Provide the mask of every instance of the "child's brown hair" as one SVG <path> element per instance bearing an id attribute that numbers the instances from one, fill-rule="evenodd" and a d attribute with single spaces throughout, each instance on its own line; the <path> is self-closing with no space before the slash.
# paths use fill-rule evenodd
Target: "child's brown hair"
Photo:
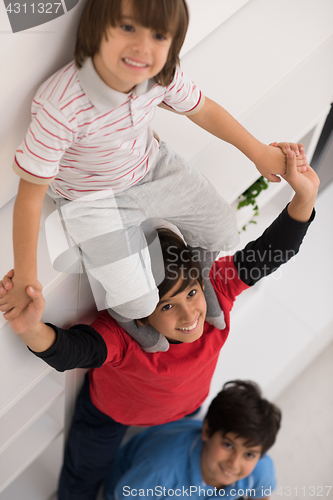
<path id="1" fill-rule="evenodd" d="M 169 52 L 167 62 L 159 74 L 155 76 L 156 82 L 161 85 L 166 86 L 170 84 L 174 76 L 176 68 L 179 63 L 179 54 L 184 41 L 188 26 L 189 18 L 189 12 L 185 0 L 130 0 L 135 21 L 145 27 L 152 29 L 158 33 L 164 34 L 169 33 L 172 35 L 172 43 Z M 74 56 L 77 67 L 82 67 L 82 64 L 87 57 L 93 57 L 99 50 L 102 38 L 106 33 L 109 26 L 116 26 L 121 20 L 122 11 L 121 7 L 124 0 L 88 0 L 83 11 L 79 24 L 77 32 L 75 52 Z"/>
<path id="2" fill-rule="evenodd" d="M 212 401 L 205 418 L 208 428 L 208 437 L 213 436 L 217 432 L 221 432 L 224 437 L 228 433 L 234 433 L 239 437 L 246 439 L 246 443 L 250 446 L 262 445 L 262 456 L 274 444 L 276 436 L 281 424 L 281 412 L 279 408 L 262 397 L 261 391 L 258 385 L 250 381 L 234 380 L 224 384 L 223 389 Z"/>

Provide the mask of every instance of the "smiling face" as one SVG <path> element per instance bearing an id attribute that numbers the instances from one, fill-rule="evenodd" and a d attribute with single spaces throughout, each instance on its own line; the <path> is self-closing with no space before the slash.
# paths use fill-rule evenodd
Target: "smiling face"
<path id="1" fill-rule="evenodd" d="M 250 475 L 261 456 L 262 450 L 262 445 L 253 446 L 246 444 L 246 439 L 242 438 L 231 432 L 227 433 L 223 436 L 221 431 L 216 432 L 209 438 L 207 422 L 205 421 L 203 429 L 203 445 L 201 461 L 202 474 L 205 482 L 211 486 L 220 489 Z"/>
<path id="2" fill-rule="evenodd" d="M 172 289 L 162 297 L 153 313 L 148 318 L 148 323 L 158 331 L 169 339 L 185 343 L 191 343 L 198 339 L 202 336 L 206 314 L 207 306 L 203 291 L 198 281 L 194 281 L 183 291 L 177 293 L 182 282 L 182 278 L 180 278 Z"/>
<path id="3" fill-rule="evenodd" d="M 122 0 L 122 13 L 121 20 L 114 26 L 110 26 L 102 39 L 99 50 L 94 56 L 93 60 L 96 71 L 105 83 L 116 91 L 127 93 L 136 85 L 146 80 L 154 77 L 160 73 L 167 61 L 170 47 L 172 42 L 172 35 L 169 33 L 163 33 L 155 32 L 152 28 L 147 28 L 138 23 L 135 19 L 130 0 Z"/>

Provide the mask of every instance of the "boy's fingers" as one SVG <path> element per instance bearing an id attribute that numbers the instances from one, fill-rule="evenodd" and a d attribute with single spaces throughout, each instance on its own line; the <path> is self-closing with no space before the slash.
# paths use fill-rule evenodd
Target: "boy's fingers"
<path id="1" fill-rule="evenodd" d="M 12 288 L 11 281 L 11 280 L 14 275 L 14 271 L 12 268 L 3 278 L 1 282 L 0 280 L 0 296 L 1 294 L 3 295 L 5 294 L 7 290 Z"/>
<path id="2" fill-rule="evenodd" d="M 304 147 L 301 143 L 299 144 L 287 142 L 283 142 L 277 143 L 276 142 L 274 143 L 269 144 L 273 146 L 278 146 L 283 152 L 285 155 L 289 149 L 295 152 L 295 153 L 297 157 L 300 153 L 300 146 L 302 146 L 302 151 L 304 154 Z"/>
<path id="3" fill-rule="evenodd" d="M 285 142 L 281 142 L 279 143 L 275 141 L 275 142 L 269 144 L 270 146 L 279 147 L 282 151 L 285 155 L 287 150 L 287 149 L 291 149 L 289 147 L 289 143 Z"/>
<path id="4" fill-rule="evenodd" d="M 295 152 L 295 153 L 297 157 L 300 153 L 298 145 L 294 143 L 289 143 L 290 145 L 290 149 Z"/>
<path id="5" fill-rule="evenodd" d="M 296 162 L 296 158 L 295 154 L 292 150 L 288 150 L 290 151 L 287 151 L 287 170 L 286 175 L 291 175 L 297 172 Z"/>
<path id="6" fill-rule="evenodd" d="M 0 311 L 4 313 L 8 311 L 9 309 L 9 304 L 7 303 L 3 303 L 5 304 L 1 304 L 0 307 Z"/>
<path id="7" fill-rule="evenodd" d="M 292 149 L 294 152 L 296 145 L 292 143 L 286 142 L 280 142 L 278 145 L 282 150 L 284 154 L 286 154 L 288 150 Z"/>
<path id="8" fill-rule="evenodd" d="M 285 155 L 286 153 L 287 155 L 287 151 L 293 151 L 297 157 L 297 160 L 300 164 L 301 172 L 305 172 L 306 171 L 307 159 L 306 157 L 304 145 L 301 143 L 295 143 L 283 142 L 277 143 L 276 141 L 274 142 L 269 144 L 270 146 L 279 147 Z"/>
<path id="9" fill-rule="evenodd" d="M 286 152 L 286 154 L 288 150 L 292 150 L 296 155 L 297 156 L 301 155 L 300 154 L 299 148 L 297 144 L 295 143 L 283 143 L 285 146 Z"/>
<path id="10" fill-rule="evenodd" d="M 26 289 L 26 294 L 34 300 L 39 300 L 42 296 L 42 290 L 37 289 L 37 287 L 28 286 Z"/>
<path id="11" fill-rule="evenodd" d="M 296 163 L 297 167 L 301 167 L 309 165 L 308 164 L 306 157 L 301 156 L 297 156 L 296 159 Z"/>
<path id="12" fill-rule="evenodd" d="M 2 282 L 4 287 L 6 290 L 10 290 L 11 289 L 13 285 L 12 286 L 12 281 L 10 277 L 7 275 L 6 274 L 3 278 Z"/>
<path id="13" fill-rule="evenodd" d="M 27 286 L 26 291 L 27 295 L 31 298 L 34 303 L 36 308 L 44 307 L 44 298 L 42 292 L 42 287 L 38 288 L 37 287 Z"/>
<path id="14" fill-rule="evenodd" d="M 273 183 L 273 182 L 277 183 L 281 182 L 281 181 L 280 177 L 274 174 L 271 174 L 266 177 L 267 179 L 268 180 Z"/>
<path id="15" fill-rule="evenodd" d="M 285 155 L 289 149 L 290 151 L 290 143 L 288 142 L 280 142 L 278 145 L 282 150 Z"/>
<path id="16" fill-rule="evenodd" d="M 18 317 L 20 312 L 16 310 L 18 309 L 16 308 L 12 308 L 11 310 L 4 314 L 3 315 L 4 319 L 8 320 L 6 321 L 11 321 L 17 318 Z"/>

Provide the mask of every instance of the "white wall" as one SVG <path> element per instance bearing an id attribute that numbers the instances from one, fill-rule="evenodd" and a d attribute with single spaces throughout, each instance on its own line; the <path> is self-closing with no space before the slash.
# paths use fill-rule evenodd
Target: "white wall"
<path id="1" fill-rule="evenodd" d="M 21 32 L 13 33 L 6 11 L 4 2 L 0 2 L 0 60 L 1 74 L 0 89 L 1 93 L 0 102 L 1 117 L 0 126 L 0 207 L 16 194 L 18 178 L 12 171 L 12 165 L 16 149 L 24 137 L 25 133 L 30 122 L 30 111 L 32 99 L 39 85 L 61 67 L 73 58 L 75 35 L 78 19 L 84 3 L 81 1 L 76 7 L 64 15 L 50 22 Z"/>
<path id="2" fill-rule="evenodd" d="M 182 54 L 183 67 L 205 94 L 221 103 L 262 141 L 287 140 L 298 141 L 315 126 L 317 135 L 333 96 L 333 1 L 327 0 L 189 0 L 192 16 L 190 33 Z M 332 193 L 326 189 L 318 202 L 318 219 L 295 262 L 289 264 L 278 281 L 268 280 L 239 300 L 233 313 L 231 335 L 221 355 L 221 361 L 212 386 L 211 397 L 220 389 L 222 382 L 234 377 L 252 378 L 260 383 L 270 396 L 275 396 L 332 337 L 333 310 L 330 306 L 330 286 L 333 276 L 330 256 L 332 227 Z M 57 470 L 60 465 L 64 433 L 76 389 L 76 377 L 80 377 L 79 372 L 54 379 L 52 371 L 28 352 L 11 331 L 8 324 L 0 317 L 0 424 L 13 423 L 10 433 L 0 443 L 0 463 L 11 466 L 11 475 L 2 480 L 0 466 L 0 500 L 23 497 L 27 500 L 46 500 L 55 487 Z M 70 12 L 46 24 L 13 35 L 2 1 L 0 7 L 1 120 L 0 125 L 0 221 L 1 239 L 0 277 L 12 266 L 11 221 L 14 196 L 18 180 L 11 170 L 14 152 L 22 139 L 29 122 L 30 103 L 39 83 L 72 58 L 75 28 L 85 0 L 81 0 Z M 159 109 L 153 125 L 161 137 L 205 173 L 227 200 L 232 202 L 259 176 L 254 166 L 235 149 L 213 138 L 185 118 Z M 78 276 L 59 274 L 52 269 L 45 245 L 43 224 L 39 245 L 39 278 L 43 284 L 47 307 L 45 318 L 61 324 L 76 319 L 78 309 L 80 314 L 94 306 L 85 281 L 78 287 Z M 279 211 L 282 194 L 276 186 L 271 186 L 262 199 L 261 228 L 270 222 Z M 17 455 L 26 442 L 35 443 L 35 425 L 49 429 L 50 419 L 54 423 L 27 459 L 22 460 L 19 467 L 7 457 Z M 19 421 L 21 404 L 30 399 L 35 401 L 24 427 L 14 423 Z M 252 237 L 259 227 L 243 235 L 243 244 Z M 52 210 L 51 202 L 45 201 L 43 218 Z M 45 388 L 53 389 L 53 395 L 45 399 Z M 27 477 L 34 485 L 31 491 L 26 491 Z M 319 248 L 323 256 L 319 266 L 318 260 Z M 48 478 L 42 486 L 40 477 Z M 2 493 L 5 484 L 10 486 Z"/>

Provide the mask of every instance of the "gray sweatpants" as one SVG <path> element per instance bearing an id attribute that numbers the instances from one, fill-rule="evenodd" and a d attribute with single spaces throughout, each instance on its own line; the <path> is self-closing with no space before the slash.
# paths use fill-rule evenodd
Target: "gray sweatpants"
<path id="1" fill-rule="evenodd" d="M 61 212 L 68 234 L 81 249 L 86 270 L 105 288 L 107 306 L 126 318 L 142 318 L 152 314 L 159 300 L 158 291 L 152 270 L 151 255 L 154 255 L 153 269 L 163 268 L 163 260 L 154 236 L 147 240 L 142 223 L 152 218 L 160 218 L 168 221 L 177 226 L 190 246 L 203 248 L 216 251 L 227 250 L 235 246 L 239 240 L 234 211 L 218 193 L 206 178 L 196 169 L 192 167 L 163 142 L 154 166 L 140 182 L 123 192 L 106 197 L 104 191 L 70 202 L 62 198 L 56 199 L 56 205 Z"/>

